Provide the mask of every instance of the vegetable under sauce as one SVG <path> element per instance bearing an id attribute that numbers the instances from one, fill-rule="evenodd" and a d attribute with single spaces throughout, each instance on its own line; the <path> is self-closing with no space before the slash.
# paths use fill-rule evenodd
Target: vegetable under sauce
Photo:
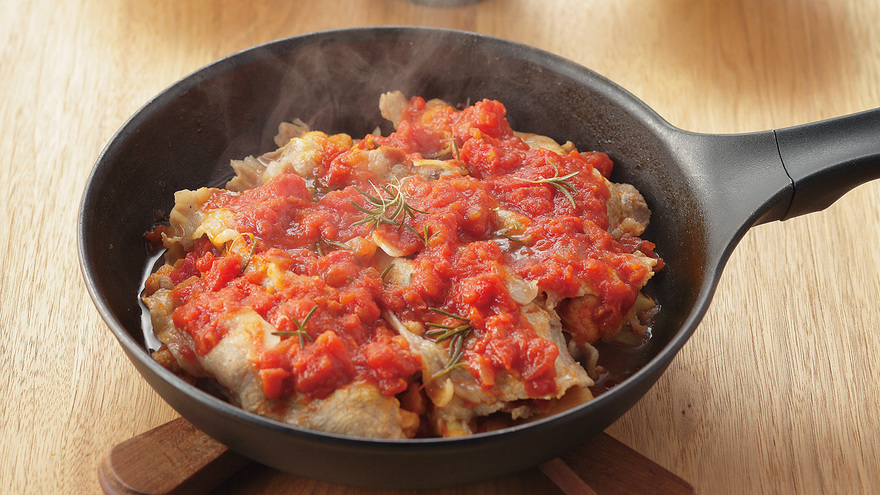
<path id="1" fill-rule="evenodd" d="M 453 436 L 481 431 L 483 419 L 501 414 L 516 420 L 541 413 L 570 390 L 602 390 L 615 379 L 596 362 L 596 341 L 628 340 L 636 346 L 648 340 L 650 321 L 658 307 L 640 291 L 663 262 L 653 253 L 654 244 L 639 238 L 647 223 L 647 205 L 633 188 L 609 183 L 612 161 L 602 152 L 583 152 L 541 136 L 513 132 L 501 102 L 485 100 L 461 109 L 439 101 L 390 93 L 383 96 L 382 111 L 395 124 L 395 133 L 356 140 L 344 134 L 330 136 L 299 127 L 274 153 L 232 164 L 238 175 L 227 188 L 178 192 L 170 224 L 159 226 L 147 236 L 169 248 L 165 264 L 146 280 L 144 298 L 162 346 L 155 358 L 186 377 L 214 377 L 232 400 L 249 410 L 304 427 L 362 436 Z M 348 406 L 363 409 L 344 417 L 328 405 L 344 396 Z M 378 414 L 387 415 L 382 427 L 370 426 Z"/>

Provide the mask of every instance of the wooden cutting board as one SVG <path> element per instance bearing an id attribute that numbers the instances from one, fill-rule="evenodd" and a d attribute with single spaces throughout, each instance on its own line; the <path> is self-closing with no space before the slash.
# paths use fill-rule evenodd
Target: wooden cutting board
<path id="1" fill-rule="evenodd" d="M 101 488 L 108 494 L 191 494 L 207 492 L 252 462 L 209 437 L 181 417 L 123 442 L 113 447 L 98 469 Z M 683 495 L 695 493 L 689 483 L 605 433 L 601 433 L 568 454 L 543 464 L 539 469 L 566 494 L 626 494 L 649 493 L 661 495 Z"/>

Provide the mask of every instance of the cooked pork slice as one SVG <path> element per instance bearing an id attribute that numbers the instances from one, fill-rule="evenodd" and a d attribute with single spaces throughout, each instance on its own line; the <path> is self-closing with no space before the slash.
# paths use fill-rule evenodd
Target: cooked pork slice
<path id="1" fill-rule="evenodd" d="M 409 413 L 401 412 L 397 398 L 382 395 L 375 385 L 364 382 L 353 382 L 331 393 L 327 398 L 302 401 L 297 397 L 273 401 L 266 398 L 257 370 L 250 359 L 255 340 L 259 338 L 266 347 L 274 346 L 280 338 L 271 334 L 276 329 L 250 309 L 229 316 L 225 323 L 231 329 L 215 348 L 200 360 L 204 368 L 222 384 L 231 391 L 243 409 L 290 424 L 309 429 L 354 436 L 373 438 L 406 438 L 414 433 L 414 425 Z"/>
<path id="2" fill-rule="evenodd" d="M 514 131 L 514 135 L 522 139 L 531 149 L 545 149 L 561 155 L 569 153 L 575 149 L 574 145 L 569 141 L 561 145 L 552 138 L 538 134 Z"/>
<path id="3" fill-rule="evenodd" d="M 196 377 L 213 377 L 226 390 L 230 401 L 248 411 L 279 421 L 304 428 L 338 434 L 371 438 L 409 438 L 415 434 L 419 420 L 413 413 L 403 410 L 395 397 L 382 395 L 375 385 L 362 381 L 355 381 L 336 390 L 326 398 L 305 400 L 298 396 L 272 400 L 266 396 L 254 359 L 256 346 L 273 347 L 281 339 L 271 333 L 277 330 L 251 309 L 244 309 L 224 315 L 218 323 L 228 330 L 221 340 L 204 357 L 192 352 L 192 339 L 184 332 L 176 328 L 171 320 L 170 290 L 161 289 L 143 299 L 151 310 L 154 331 L 184 370 Z"/>
<path id="4" fill-rule="evenodd" d="M 523 379 L 508 372 L 500 371 L 493 377 L 494 384 L 488 387 L 466 367 L 455 367 L 449 370 L 445 369 L 449 361 L 449 351 L 446 346 L 424 336 L 426 328 L 421 321 L 402 321 L 395 315 L 389 312 L 384 315 L 394 329 L 406 338 L 410 345 L 422 358 L 425 389 L 434 406 L 430 416 L 437 433 L 446 436 L 459 436 L 474 433 L 476 419 L 499 411 L 509 413 L 513 419 L 527 418 L 535 413 L 534 406 L 525 399 L 560 399 L 570 388 L 592 386 L 593 382 L 582 367 L 567 353 L 567 346 L 559 317 L 536 302 L 537 288 L 517 275 L 511 270 L 506 270 L 507 278 L 506 283 L 515 301 L 520 304 L 522 313 L 540 337 L 551 342 L 560 350 L 554 364 L 556 392 L 537 398 L 527 392 Z M 412 262 L 405 259 L 395 259 L 386 275 L 386 282 L 406 286 L 413 272 Z"/>
<path id="5" fill-rule="evenodd" d="M 379 184 L 397 182 L 412 175 L 412 165 L 403 151 L 396 148 L 383 146 L 372 150 L 352 150 L 350 157 L 350 164 L 354 167 L 371 173 Z"/>
<path id="6" fill-rule="evenodd" d="M 402 92 L 398 91 L 392 91 L 380 95 L 379 106 L 381 114 L 385 119 L 391 122 L 396 129 L 402 118 L 402 114 L 408 100 Z"/>
<path id="7" fill-rule="evenodd" d="M 370 173 L 378 184 L 397 184 L 405 182 L 407 178 L 417 175 L 428 181 L 435 180 L 443 176 L 459 176 L 468 174 L 466 169 L 453 163 L 439 160 L 413 159 L 400 149 L 388 146 L 381 146 L 375 149 L 367 150 L 353 149 L 349 156 L 349 162 L 351 166 Z"/>
<path id="8" fill-rule="evenodd" d="M 330 136 L 318 131 L 313 131 L 305 134 L 300 137 L 293 137 L 279 149 L 265 154 L 258 158 L 249 157 L 244 160 L 233 160 L 231 164 L 236 173 L 236 177 L 229 181 L 226 186 L 231 191 L 241 191 L 262 185 L 277 175 L 284 173 L 294 173 L 304 178 L 311 178 L 315 167 L 321 162 L 325 145 L 329 139 L 344 147 L 352 147 L 352 141 L 349 136 L 342 134 Z"/>
<path id="9" fill-rule="evenodd" d="M 654 302 L 640 292 L 634 295 L 630 304 L 619 308 L 608 303 L 599 295 L 600 287 L 591 287 L 585 283 L 581 287 L 581 295 L 564 301 L 559 306 L 558 311 L 566 329 L 578 343 L 592 343 L 599 340 L 608 341 L 614 339 L 628 324 L 636 334 L 644 334 L 646 329 L 640 322 L 639 316 L 655 307 Z M 656 258 L 649 257 L 638 251 L 633 256 L 634 261 L 641 263 L 646 274 L 638 287 L 643 287 L 654 274 L 653 269 L 657 262 Z M 618 279 L 615 274 L 610 274 L 612 280 Z"/>
<path id="10" fill-rule="evenodd" d="M 476 419 L 499 411 L 508 413 L 514 420 L 529 417 L 536 412 L 532 404 L 523 401 L 527 399 L 559 399 L 572 387 L 588 387 L 594 384 L 583 368 L 568 353 L 559 318 L 533 303 L 523 309 L 525 315 L 540 336 L 554 343 L 561 350 L 555 362 L 556 374 L 556 393 L 541 397 L 533 397 L 528 394 L 522 379 L 509 373 L 500 372 L 494 379 L 494 385 L 487 388 L 467 368 L 459 367 L 443 372 L 449 357 L 447 348 L 410 330 L 420 328 L 417 322 L 404 323 L 391 314 L 385 316 L 393 327 L 406 338 L 412 348 L 421 355 L 423 363 L 423 376 L 432 377 L 426 380 L 425 389 L 434 406 L 431 417 L 435 431 L 444 436 L 460 436 L 474 433 Z"/>
<path id="11" fill-rule="evenodd" d="M 256 368 L 250 359 L 255 340 L 263 341 L 270 347 L 278 342 L 280 338 L 271 334 L 275 329 L 251 309 L 247 309 L 223 316 L 218 323 L 227 328 L 227 332 L 211 351 L 196 359 L 208 375 L 213 377 L 229 391 L 229 398 L 244 409 L 278 419 L 278 414 L 273 412 L 272 401 L 266 397 Z"/>
<path id="12" fill-rule="evenodd" d="M 401 439 L 414 437 L 420 421 L 415 413 L 402 409 L 397 398 L 382 395 L 374 385 L 361 381 L 351 383 L 337 390 L 325 399 L 311 401 L 296 407 L 291 407 L 283 418 L 283 422 L 315 430 L 368 438 Z"/>
<path id="13" fill-rule="evenodd" d="M 640 236 L 646 229 L 650 220 L 651 213 L 643 197 L 634 186 L 627 184 L 622 184 L 607 182 L 611 195 L 607 203 L 607 211 L 609 223 L 609 231 L 614 238 L 618 239 L 625 235 L 634 236 Z"/>
<path id="14" fill-rule="evenodd" d="M 257 187 L 280 174 L 287 173 L 294 173 L 307 180 L 315 180 L 315 169 L 321 162 L 326 146 L 351 148 L 347 160 L 348 166 L 370 173 L 377 184 L 400 182 L 411 176 L 418 175 L 427 180 L 435 180 L 441 176 L 454 175 L 465 175 L 468 171 L 459 165 L 439 160 L 418 159 L 413 161 L 402 150 L 387 146 L 381 146 L 375 149 L 362 149 L 352 148 L 354 143 L 348 135 L 342 134 L 328 136 L 323 133 L 315 131 L 306 133 L 300 137 L 293 137 L 280 148 L 256 158 L 251 156 L 241 160 L 232 160 L 231 165 L 237 175 L 226 184 L 227 190 L 239 192 Z"/>
<path id="15" fill-rule="evenodd" d="M 236 175 L 227 184 L 228 190 L 241 191 L 257 187 L 266 181 L 268 161 L 264 157 L 256 158 L 252 156 L 248 156 L 240 160 L 233 160 L 229 163 Z"/>
<path id="16" fill-rule="evenodd" d="M 436 180 L 441 177 L 448 176 L 461 176 L 469 174 L 467 169 L 451 161 L 431 159 L 413 160 L 411 171 L 413 175 L 418 175 L 427 181 Z"/>
<path id="17" fill-rule="evenodd" d="M 648 226 L 651 213 L 643 197 L 635 187 L 629 184 L 621 183 L 614 183 L 603 178 L 604 181 L 610 192 L 610 197 L 607 203 L 607 212 L 609 223 L 608 230 L 614 238 L 618 239 L 624 235 L 635 236 L 640 236 Z M 570 142 L 561 145 L 554 140 L 546 136 L 528 133 L 514 132 L 531 148 L 541 148 L 563 155 L 574 151 L 574 145 Z M 599 172 L 594 170 L 595 176 L 600 176 Z"/>
<path id="18" fill-rule="evenodd" d="M 142 297 L 143 301 L 150 311 L 152 328 L 155 335 L 163 345 L 162 353 L 168 352 L 172 355 L 178 366 L 188 374 L 196 378 L 207 377 L 208 375 L 197 360 L 189 358 L 193 354 L 190 350 L 196 347 L 188 334 L 179 330 L 175 327 L 172 319 L 173 305 L 170 288 L 160 288 L 147 297 Z M 155 275 L 149 278 L 154 279 Z"/>
<path id="19" fill-rule="evenodd" d="M 274 138 L 274 141 L 277 146 L 281 147 L 288 143 L 291 139 L 300 138 L 310 131 L 309 126 L 301 120 L 297 118 L 290 122 L 281 122 L 278 128 L 278 132 Z"/>
<path id="20" fill-rule="evenodd" d="M 171 249 L 176 245 L 187 251 L 191 250 L 196 240 L 206 234 L 217 246 L 232 240 L 240 234 L 227 227 L 231 212 L 222 209 L 208 210 L 204 209 L 205 202 L 215 194 L 223 191 L 213 188 L 201 188 L 194 191 L 188 190 L 182 190 L 175 193 L 175 205 L 169 216 L 170 226 L 162 234 L 164 247 Z"/>

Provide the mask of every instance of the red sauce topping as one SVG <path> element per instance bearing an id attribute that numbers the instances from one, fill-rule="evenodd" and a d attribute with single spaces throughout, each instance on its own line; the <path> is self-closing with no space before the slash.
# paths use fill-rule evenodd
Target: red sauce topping
<path id="1" fill-rule="evenodd" d="M 369 380 L 388 396 L 404 392 L 423 364 L 404 338 L 390 329 L 382 311 L 392 311 L 402 319 L 452 326 L 467 322 L 469 332 L 460 359 L 488 389 L 501 371 L 520 377 L 531 397 L 542 397 L 556 392 L 554 362 L 560 351 L 554 343 L 539 336 L 510 292 L 508 282 L 512 273 L 537 284 L 539 289 L 568 299 L 588 287 L 603 300 L 594 319 L 606 328 L 620 325 L 650 269 L 630 256 L 637 249 L 653 257 L 653 245 L 636 238 L 614 240 L 607 231 L 606 203 L 610 194 L 605 180 L 613 166 L 606 154 L 573 152 L 561 155 L 544 149 L 532 149 L 511 131 L 502 103 L 486 100 L 460 111 L 415 97 L 406 106 L 396 132 L 386 137 L 370 136 L 349 148 L 343 138 L 329 136 L 310 184 L 294 173 L 280 174 L 262 186 L 238 194 L 219 190 L 204 205 L 205 212 L 220 209 L 231 212 L 230 228 L 242 233 L 239 249 L 223 254 L 204 237 L 173 269 L 174 324 L 192 336 L 197 354 L 205 355 L 223 339 L 237 315 L 251 309 L 280 332 L 281 342 L 270 346 L 255 337 L 253 358 L 267 396 L 274 399 L 294 392 L 320 398 L 355 380 Z M 395 184 L 360 166 L 369 151 L 379 148 L 407 165 L 434 156 L 468 170 L 468 174 L 427 180 L 417 175 Z M 408 284 L 385 284 L 379 270 L 388 260 L 370 237 L 374 234 L 409 258 L 414 269 Z M 399 192 L 411 210 L 396 222 L 370 222 L 370 197 L 390 201 Z M 516 221 L 500 223 L 500 210 L 514 216 Z"/>

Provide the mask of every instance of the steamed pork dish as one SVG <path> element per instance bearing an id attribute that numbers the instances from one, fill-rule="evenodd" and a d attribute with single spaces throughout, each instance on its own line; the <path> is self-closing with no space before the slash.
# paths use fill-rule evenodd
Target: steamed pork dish
<path id="1" fill-rule="evenodd" d="M 590 388 L 602 372 L 594 342 L 643 340 L 658 305 L 641 290 L 662 264 L 653 244 L 640 238 L 651 216 L 645 201 L 633 186 L 609 182 L 613 162 L 602 152 L 579 152 L 573 144 L 512 130 L 501 102 L 485 100 L 463 107 L 393 92 L 380 97 L 380 112 L 395 128 L 389 135 L 369 134 L 361 139 L 313 131 L 300 121 L 280 125 L 275 151 L 231 163 L 236 176 L 225 187 L 178 191 L 168 223 L 147 234 L 149 240 L 166 248 L 165 263 L 148 278 L 143 296 L 162 347 L 152 354 L 157 361 L 192 383 L 209 381 L 242 409 L 282 422 L 329 433 L 375 438 L 452 437 L 480 432 L 547 414 L 562 400 L 591 400 Z"/>

